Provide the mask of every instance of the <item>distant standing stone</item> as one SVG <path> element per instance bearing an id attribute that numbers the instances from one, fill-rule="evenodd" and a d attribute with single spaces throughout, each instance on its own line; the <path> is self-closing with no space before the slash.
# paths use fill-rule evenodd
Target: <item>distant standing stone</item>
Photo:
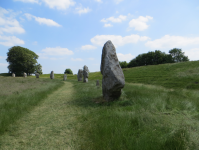
<path id="1" fill-rule="evenodd" d="M 27 74 L 24 72 L 23 76 L 26 77 L 27 77 Z"/>
<path id="2" fill-rule="evenodd" d="M 83 68 L 83 73 L 84 79 L 83 77 L 83 82 L 88 82 L 89 71 L 87 66 L 85 65 Z"/>
<path id="3" fill-rule="evenodd" d="M 99 81 L 100 80 L 96 80 L 96 86 L 100 86 Z"/>
<path id="4" fill-rule="evenodd" d="M 39 73 L 35 73 L 36 78 L 39 78 L 40 73 L 39 75 Z"/>
<path id="5" fill-rule="evenodd" d="M 78 81 L 82 81 L 83 71 L 82 69 L 79 69 L 77 77 L 78 79 Z"/>
<path id="6" fill-rule="evenodd" d="M 54 79 L 54 71 L 51 71 L 50 78 L 53 79 Z"/>
<path id="7" fill-rule="evenodd" d="M 16 74 L 12 73 L 12 77 L 15 77 L 15 75 Z"/>
<path id="8" fill-rule="evenodd" d="M 104 99 L 108 101 L 112 101 L 120 97 L 121 93 L 121 89 L 123 88 L 125 84 L 125 80 L 123 72 L 120 65 L 116 54 L 116 50 L 114 46 L 110 40 L 104 44 L 104 46 L 102 52 L 101 62 L 101 66 L 100 71 L 101 69 L 101 74 L 103 75 L 102 84 L 103 95 Z"/>
<path id="9" fill-rule="evenodd" d="M 65 73 L 63 78 L 64 82 L 67 78 L 67 75 Z"/>

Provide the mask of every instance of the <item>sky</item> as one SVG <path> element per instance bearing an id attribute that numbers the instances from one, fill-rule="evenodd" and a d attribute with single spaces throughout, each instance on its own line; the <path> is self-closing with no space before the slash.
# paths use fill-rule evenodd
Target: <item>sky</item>
<path id="1" fill-rule="evenodd" d="M 190 60 L 199 60 L 199 1 L 197 0 L 138 0 L 0 0 L 0 73 L 4 73 L 9 72 L 7 68 L 8 64 L 6 60 L 8 50 L 14 46 L 21 46 L 35 52 L 39 57 L 37 61 L 42 65 L 42 70 L 45 75 L 53 71 L 56 73 L 64 73 L 65 69 L 70 68 L 75 75 L 79 69 L 82 69 L 84 65 L 88 66 L 90 72 L 100 71 L 101 57 L 103 45 L 109 40 L 114 44 L 119 61 L 126 61 L 128 62 L 140 54 L 158 50 L 167 53 L 174 48 L 180 48 Z"/>

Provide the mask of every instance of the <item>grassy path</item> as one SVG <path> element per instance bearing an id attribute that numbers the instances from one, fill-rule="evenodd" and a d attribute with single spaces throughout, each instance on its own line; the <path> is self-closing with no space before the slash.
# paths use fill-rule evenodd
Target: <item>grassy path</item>
<path id="1" fill-rule="evenodd" d="M 75 125 L 79 125 L 76 122 L 76 117 L 78 116 L 79 108 L 66 104 L 72 100 L 73 90 L 73 84 L 69 82 L 65 82 L 65 85 L 60 88 L 56 91 L 49 95 L 40 105 L 36 107 L 26 115 L 9 128 L 9 129 L 5 134 L 0 137 L 0 149 L 23 149 L 27 150 L 32 149 L 42 149 L 42 150 L 46 149 L 50 150 L 51 149 L 73 149 L 78 146 L 74 144 L 75 136 Z"/>

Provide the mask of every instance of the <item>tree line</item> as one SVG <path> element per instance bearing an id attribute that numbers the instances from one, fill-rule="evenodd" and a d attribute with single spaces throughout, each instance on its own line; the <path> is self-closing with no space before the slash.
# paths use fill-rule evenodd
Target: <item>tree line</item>
<path id="1" fill-rule="evenodd" d="M 126 61 L 119 61 L 121 68 L 129 68 L 138 66 L 153 65 L 168 63 L 173 63 L 180 62 L 189 61 L 188 56 L 185 56 L 181 49 L 177 48 L 174 48 L 169 51 L 169 54 L 164 53 L 166 52 L 161 52 L 160 50 L 150 51 L 147 53 L 139 54 L 136 58 L 132 59 L 128 64 Z"/>

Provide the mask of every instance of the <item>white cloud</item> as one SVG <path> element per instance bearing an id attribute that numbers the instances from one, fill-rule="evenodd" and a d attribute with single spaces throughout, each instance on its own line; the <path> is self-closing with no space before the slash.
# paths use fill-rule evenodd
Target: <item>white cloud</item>
<path id="1" fill-rule="evenodd" d="M 80 6 L 74 9 L 77 11 L 75 12 L 81 15 L 82 14 L 84 14 L 90 12 L 92 10 L 88 7 L 86 8 L 82 8 L 82 6 Z"/>
<path id="2" fill-rule="evenodd" d="M 48 26 L 52 26 L 61 27 L 61 25 L 60 25 L 54 21 L 50 19 L 43 18 L 37 17 L 33 15 L 27 13 L 25 14 L 24 14 L 28 20 L 31 20 L 33 17 L 35 20 L 36 21 L 40 24 L 44 24 Z"/>
<path id="3" fill-rule="evenodd" d="M 20 25 L 18 21 L 14 18 L 17 13 L 12 12 L 12 10 L 7 10 L 1 7 L 0 8 L 0 34 L 7 33 L 13 34 L 16 33 L 20 34 L 25 32 L 25 31 Z"/>
<path id="4" fill-rule="evenodd" d="M 92 45 L 85 45 L 80 48 L 83 50 L 93 50 L 97 48 L 98 47 L 96 47 Z"/>
<path id="5" fill-rule="evenodd" d="M 39 5 L 39 0 L 13 0 L 15 1 L 19 1 L 29 3 L 38 3 Z"/>
<path id="6" fill-rule="evenodd" d="M 7 67 L 9 65 L 6 63 L 0 63 L 0 67 Z"/>
<path id="7" fill-rule="evenodd" d="M 70 7 L 70 6 L 74 6 L 75 4 L 76 3 L 72 0 L 42 0 L 46 5 L 53 9 L 55 8 L 59 10 L 64 10 Z"/>
<path id="8" fill-rule="evenodd" d="M 119 61 L 124 61 L 128 62 L 134 58 L 134 57 L 136 57 L 129 53 L 130 54 L 128 54 L 117 53 L 117 54 Z"/>
<path id="9" fill-rule="evenodd" d="M 111 17 L 107 18 L 107 19 L 104 18 L 100 21 L 102 22 L 106 22 L 104 23 L 111 21 L 109 22 L 119 23 L 126 20 L 127 16 L 121 15 L 119 16 L 117 17 L 119 18 Z"/>
<path id="10" fill-rule="evenodd" d="M 104 24 L 104 27 L 112 27 L 112 25 L 110 24 Z"/>
<path id="11" fill-rule="evenodd" d="M 97 2 L 102 3 L 102 0 L 94 0 Z"/>
<path id="12" fill-rule="evenodd" d="M 145 45 L 145 46 L 155 49 L 171 49 L 177 47 L 177 48 L 181 48 L 183 46 L 190 46 L 194 45 L 199 44 L 199 37 L 189 38 L 188 37 L 176 36 L 165 35 L 165 36 L 162 37 L 162 38 L 151 41 L 146 42 Z"/>
<path id="13" fill-rule="evenodd" d="M 79 58 L 74 58 L 76 59 L 72 58 L 70 59 L 73 61 L 83 61 L 83 59 Z"/>
<path id="14" fill-rule="evenodd" d="M 0 34 L 0 45 L 8 46 L 21 45 L 26 43 L 22 40 L 14 36 L 1 36 Z"/>
<path id="15" fill-rule="evenodd" d="M 124 0 L 114 0 L 115 3 L 118 4 Z"/>
<path id="16" fill-rule="evenodd" d="M 43 53 L 39 54 L 40 55 L 73 55 L 73 51 L 69 50 L 66 48 L 57 47 L 53 48 L 48 47 L 42 50 Z"/>
<path id="17" fill-rule="evenodd" d="M 185 51 L 185 56 L 189 56 L 187 57 L 191 60 L 199 60 L 199 48 L 192 48 L 194 49 L 185 50 L 184 53 Z"/>
<path id="18" fill-rule="evenodd" d="M 103 46 L 105 43 L 106 42 L 109 40 L 111 40 L 115 46 L 122 46 L 129 43 L 136 43 L 140 41 L 145 41 L 150 39 L 149 37 L 145 36 L 141 36 L 133 34 L 128 36 L 123 37 L 118 35 L 97 35 L 91 39 L 91 42 L 96 45 L 101 46 Z"/>
<path id="19" fill-rule="evenodd" d="M 136 19 L 132 19 L 129 23 L 129 27 L 134 28 L 136 29 L 134 30 L 142 31 L 147 29 L 149 25 L 146 24 L 148 21 L 153 19 L 153 17 L 149 16 L 144 17 L 142 16 L 138 16 L 140 17 Z"/>

